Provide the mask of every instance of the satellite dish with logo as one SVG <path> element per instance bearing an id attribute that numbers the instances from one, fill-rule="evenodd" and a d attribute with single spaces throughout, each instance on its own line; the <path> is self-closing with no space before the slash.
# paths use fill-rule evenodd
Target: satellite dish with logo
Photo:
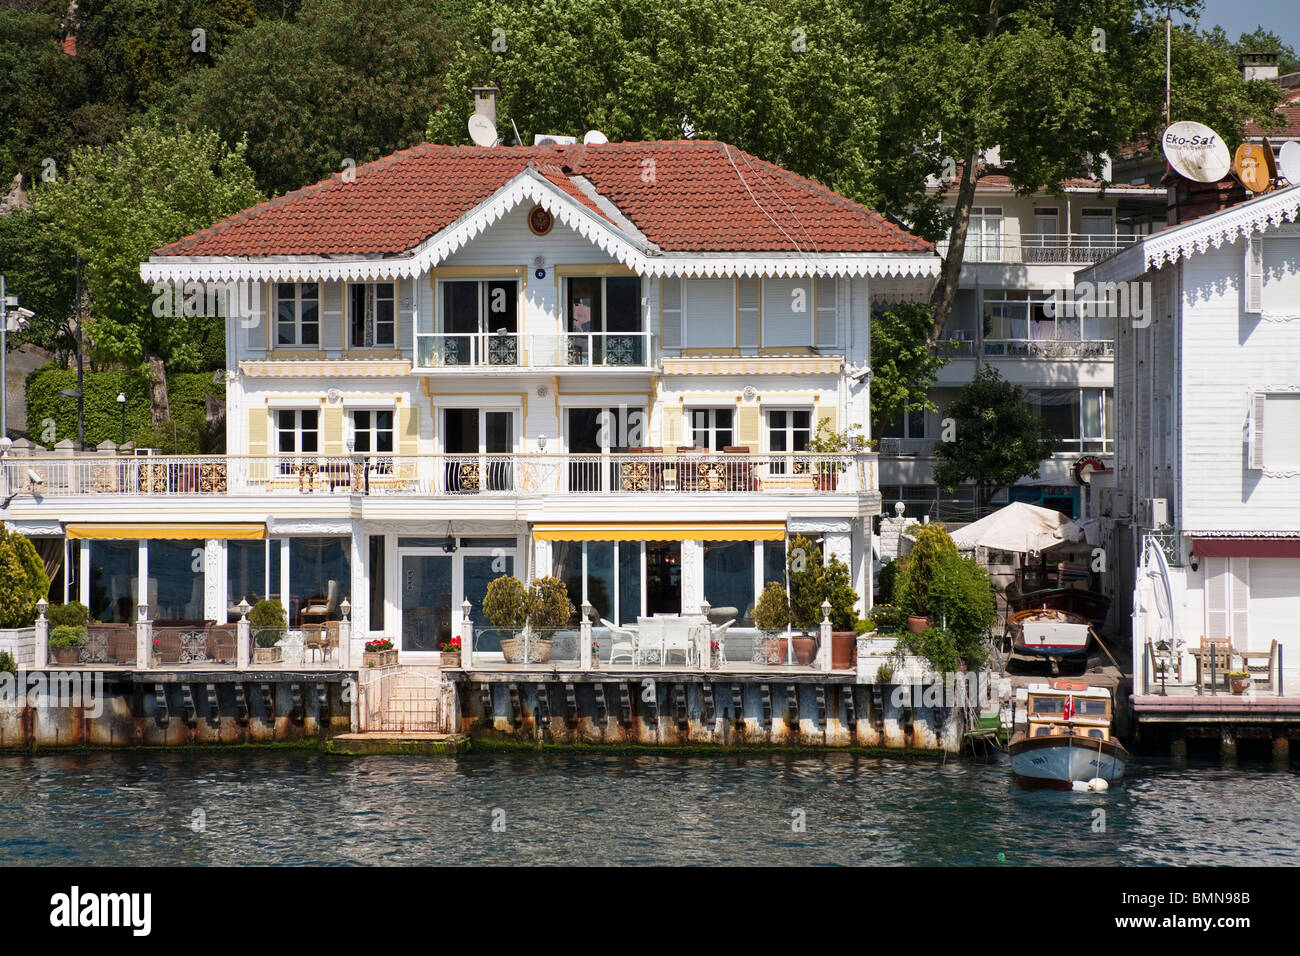
<path id="1" fill-rule="evenodd" d="M 1271 178 L 1269 170 L 1271 157 L 1271 152 L 1259 144 L 1246 142 L 1239 145 L 1234 155 L 1233 170 L 1245 188 L 1256 194 L 1268 192 L 1271 187 Z"/>
<path id="2" fill-rule="evenodd" d="M 1300 142 L 1294 141 L 1288 141 L 1282 145 L 1277 162 L 1280 175 L 1288 181 L 1293 186 L 1300 185 Z"/>
<path id="3" fill-rule="evenodd" d="M 498 138 L 497 130 L 491 120 L 486 116 L 476 112 L 468 119 L 468 131 L 473 142 L 480 147 L 493 147 L 497 144 Z"/>
<path id="4" fill-rule="evenodd" d="M 605 144 L 609 142 L 608 138 L 598 130 L 594 129 L 586 132 L 583 139 L 583 144 Z"/>
<path id="5" fill-rule="evenodd" d="M 1173 169 L 1185 178 L 1199 182 L 1217 182 L 1226 176 L 1231 166 L 1231 158 L 1227 148 L 1217 133 L 1205 125 L 1190 121 L 1181 121 L 1168 126 L 1161 138 L 1162 151 Z"/>

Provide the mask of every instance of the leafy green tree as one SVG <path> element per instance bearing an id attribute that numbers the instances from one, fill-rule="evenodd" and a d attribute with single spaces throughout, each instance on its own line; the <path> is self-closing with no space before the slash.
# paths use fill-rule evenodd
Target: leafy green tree
<path id="1" fill-rule="evenodd" d="M 35 312 L 27 330 L 7 336 L 7 346 L 12 350 L 26 344 L 34 344 L 55 353 L 63 363 L 73 348 L 69 335 L 68 319 L 75 310 L 75 253 L 71 245 L 40 216 L 30 212 L 15 212 L 0 218 L 0 269 L 5 275 L 8 294 L 17 296 L 22 306 Z"/>
<path id="2" fill-rule="evenodd" d="M 1100 175 L 1104 154 L 1115 155 L 1120 145 L 1140 140 L 1156 141 L 1163 126 L 1164 4 L 1151 0 L 954 0 L 944 3 L 891 0 L 874 10 L 880 49 L 892 51 L 885 141 L 915 145 L 915 150 L 897 149 L 875 179 L 875 208 L 896 218 L 910 220 L 921 234 L 938 239 L 951 228 L 951 240 L 934 294 L 930 342 L 936 342 L 954 305 L 981 157 L 997 147 L 1013 184 L 1024 194 L 1088 171 Z M 1178 28 L 1173 43 L 1175 118 L 1207 121 L 1231 142 L 1246 118 L 1268 120 L 1278 99 L 1276 88 L 1244 82 L 1234 62 L 1190 28 Z M 1198 0 L 1172 4 L 1175 13 L 1185 15 L 1200 8 Z M 927 175 L 946 184 L 936 195 L 924 195 Z"/>
<path id="3" fill-rule="evenodd" d="M 29 539 L 17 532 L 11 532 L 0 523 L 0 628 L 18 628 L 30 626 L 37 618 L 37 602 L 48 595 L 50 583 L 43 563 Z"/>
<path id="4" fill-rule="evenodd" d="M 83 259 L 83 284 L 93 301 L 93 317 L 86 325 L 92 356 L 132 366 L 148 361 L 155 370 L 198 371 L 209 339 L 224 341 L 223 319 L 213 317 L 188 323 L 153 314 L 154 293 L 140 280 L 139 265 L 156 248 L 176 240 L 262 200 L 244 159 L 244 144 L 228 149 L 214 132 L 167 131 L 157 127 L 136 127 L 110 146 L 76 150 L 68 176 L 33 191 L 35 209 Z M 154 421 L 165 417 L 154 400 Z"/>
<path id="5" fill-rule="evenodd" d="M 856 619 L 855 607 L 858 597 L 851 584 L 851 572 L 848 566 L 835 556 L 825 559 L 821 548 L 806 536 L 798 535 L 790 540 L 787 561 L 790 590 L 789 607 L 789 621 L 794 628 L 807 632 L 817 627 L 823 618 L 822 602 L 831 602 L 831 618 L 833 630 L 850 631 Z"/>
<path id="6" fill-rule="evenodd" d="M 871 359 L 871 414 L 874 433 L 909 412 L 924 410 L 937 411 L 937 407 L 928 394 L 939 372 L 950 361 L 941 354 L 946 343 L 934 348 L 929 345 L 928 338 L 932 323 L 929 304 L 906 302 L 872 316 L 870 327 Z"/>
<path id="7" fill-rule="evenodd" d="M 1300 71 L 1300 60 L 1293 46 L 1285 42 L 1278 34 L 1259 25 L 1253 32 L 1241 34 L 1235 43 L 1229 40 L 1228 36 L 1222 27 L 1214 26 L 1206 35 L 1207 41 L 1214 47 L 1235 57 L 1243 53 L 1260 52 L 1274 52 L 1278 54 L 1278 67 L 1280 75 Z"/>
<path id="8" fill-rule="evenodd" d="M 865 196 L 879 159 L 880 87 L 884 70 L 867 41 L 874 24 L 837 0 L 794 0 L 790 3 L 714 0 L 482 0 L 469 13 L 469 34 L 457 43 L 447 77 L 448 99 L 429 121 L 427 137 L 432 142 L 467 143 L 466 122 L 471 106 L 461 91 L 472 86 L 499 86 L 498 127 L 506 143 L 514 143 L 513 123 L 526 145 L 539 133 L 581 134 L 596 127 L 614 141 L 713 137 L 815 179 L 856 199 Z M 792 224 L 792 233 L 801 243 L 808 234 Z"/>
<path id="9" fill-rule="evenodd" d="M 1040 462 L 1052 454 L 1060 442 L 1048 426 L 1025 404 L 1021 387 L 1003 380 L 995 368 L 985 365 L 946 408 L 946 416 L 953 420 L 953 441 L 940 441 L 935 448 L 934 478 L 937 485 L 948 490 L 965 481 L 976 483 L 976 508 L 982 512 L 998 489 L 1009 487 L 1022 477 L 1038 477 Z"/>
<path id="10" fill-rule="evenodd" d="M 217 130 L 229 144 L 248 137 L 247 159 L 262 189 L 278 194 L 307 185 L 342 170 L 347 158 L 359 165 L 421 141 L 426 118 L 442 104 L 443 82 L 450 40 L 458 33 L 457 4 L 430 4 L 421 0 L 304 0 L 293 22 L 267 18 L 236 36 L 216 57 L 212 68 L 185 76 L 159 109 L 175 112 L 192 125 Z M 451 94 L 465 115 L 469 110 L 469 90 L 453 88 Z"/>
<path id="11" fill-rule="evenodd" d="M 953 635 L 958 655 L 974 668 L 982 665 L 985 653 L 984 638 L 997 621 L 995 594 L 987 572 L 972 559 L 959 556 L 955 551 L 938 553 L 928 590 L 927 605 L 934 622 Z"/>
<path id="12" fill-rule="evenodd" d="M 900 566 L 893 583 L 893 603 L 906 614 L 925 615 L 930 614 L 929 595 L 932 582 L 938 572 L 942 556 L 946 554 L 954 556 L 958 554 L 955 544 L 943 523 L 927 523 L 919 526 L 911 552 L 899 559 Z"/>

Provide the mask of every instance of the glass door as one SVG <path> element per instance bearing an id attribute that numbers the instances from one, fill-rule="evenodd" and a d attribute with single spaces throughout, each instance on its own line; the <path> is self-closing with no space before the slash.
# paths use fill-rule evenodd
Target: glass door
<path id="1" fill-rule="evenodd" d="M 444 554 L 404 554 L 401 560 L 401 607 L 402 615 L 401 650 L 408 652 L 437 652 L 442 643 L 449 641 L 453 633 L 453 556 Z"/>
<path id="2" fill-rule="evenodd" d="M 493 629 L 483 613 L 482 606 L 489 583 L 497 577 L 514 574 L 515 554 L 513 549 L 485 549 L 463 548 L 455 554 L 457 559 L 462 562 L 461 574 L 463 599 L 471 603 L 470 617 L 475 630 L 474 653 L 501 653 L 500 640 L 513 635 Z"/>
<path id="3" fill-rule="evenodd" d="M 516 446 L 515 412 L 511 410 L 485 410 L 474 408 L 447 408 L 443 414 L 445 463 L 443 467 L 445 491 L 449 493 L 475 493 L 483 491 L 510 491 L 513 487 L 512 455 Z"/>

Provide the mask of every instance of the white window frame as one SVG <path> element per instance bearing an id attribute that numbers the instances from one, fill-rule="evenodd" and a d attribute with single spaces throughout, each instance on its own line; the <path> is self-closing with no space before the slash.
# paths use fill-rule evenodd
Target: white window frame
<path id="1" fill-rule="evenodd" d="M 780 405 L 762 407 L 763 421 L 763 441 L 765 453 L 786 455 L 799 450 L 789 447 L 781 451 L 773 451 L 771 437 L 774 430 L 771 421 L 771 415 L 775 412 L 793 413 L 798 412 L 806 412 L 809 417 L 808 441 L 815 437 L 817 424 L 816 417 L 816 409 L 811 405 Z M 773 460 L 768 466 L 773 474 L 786 474 L 786 466 L 784 460 Z M 784 429 L 787 436 L 787 445 L 793 446 L 794 432 L 803 430 L 795 428 L 792 419 Z"/>
<path id="2" fill-rule="evenodd" d="M 436 335 L 467 335 L 475 333 L 457 333 L 448 330 L 445 302 L 444 286 L 449 283 L 475 283 L 477 287 L 477 334 L 490 334 L 494 332 L 486 318 L 490 314 L 490 304 L 487 300 L 489 284 L 513 283 L 516 288 L 516 332 L 511 334 L 518 335 L 522 327 L 523 287 L 518 275 L 502 275 L 485 277 L 455 277 L 439 278 L 435 301 L 435 325 Z"/>
<path id="3" fill-rule="evenodd" d="M 392 406 L 349 407 L 349 426 L 355 450 L 363 454 L 386 455 L 395 454 L 397 450 L 398 414 L 397 409 Z M 377 413 L 387 412 L 392 415 L 390 429 L 380 429 L 376 418 Z M 379 435 L 385 431 L 390 433 L 391 450 L 382 451 L 377 448 Z M 369 415 L 371 420 L 369 426 L 364 428 L 358 427 L 357 419 L 359 415 Z M 370 449 L 362 450 L 358 438 L 363 433 L 367 435 Z"/>
<path id="4" fill-rule="evenodd" d="M 721 405 L 711 406 L 693 405 L 686 408 L 692 445 L 704 447 L 715 452 L 721 452 L 724 447 L 736 445 L 736 407 L 732 405 Z M 703 432 L 707 440 L 702 443 L 697 440 L 697 427 L 695 423 L 695 413 L 702 413 L 706 416 Z M 731 415 L 731 424 L 724 428 L 718 425 L 718 412 L 725 412 Z M 717 435 L 720 430 L 730 433 L 731 440 L 723 444 L 718 444 Z"/>
<path id="5" fill-rule="evenodd" d="M 398 349 L 400 317 L 400 280 L 388 280 L 360 281 L 347 283 L 345 289 L 345 300 L 344 307 L 346 311 L 345 336 L 345 348 L 355 351 L 362 351 L 374 349 Z M 388 340 L 382 341 L 380 335 L 381 324 L 376 317 L 374 342 L 368 345 L 364 344 L 358 345 L 353 343 L 353 290 L 358 287 L 366 288 L 366 298 L 375 298 L 376 304 L 381 300 L 378 287 L 388 285 L 392 291 L 391 298 L 393 309 L 391 323 L 381 323 L 390 326 Z"/>
<path id="6" fill-rule="evenodd" d="M 295 462 L 321 455 L 322 436 L 323 432 L 322 409 L 318 406 L 302 406 L 298 407 L 275 407 L 270 409 L 274 434 L 275 449 L 274 453 L 279 459 L 278 471 L 282 474 L 293 474 Z M 303 451 L 303 436 L 308 433 L 315 434 L 315 451 Z M 315 429 L 303 429 L 303 413 L 314 413 L 316 417 Z M 282 449 L 282 436 L 290 433 L 293 437 L 293 450 Z M 289 414 L 293 416 L 293 425 L 291 429 L 284 428 L 281 424 L 282 414 Z"/>
<path id="7" fill-rule="evenodd" d="M 272 313 L 275 325 L 272 334 L 272 349 L 322 349 L 324 325 L 323 312 L 324 303 L 323 284 L 319 281 L 312 282 L 273 283 L 273 295 L 274 299 Z M 280 338 L 281 323 L 280 314 L 280 306 L 283 301 L 280 287 L 285 285 L 292 285 L 294 289 L 293 310 L 294 341 L 290 343 L 281 343 Z M 316 343 L 304 343 L 303 334 L 304 325 L 302 317 L 304 302 L 314 302 L 316 306 L 316 319 L 314 323 L 316 330 Z M 305 298 L 302 293 L 304 285 L 315 285 L 316 293 L 315 298 Z"/>

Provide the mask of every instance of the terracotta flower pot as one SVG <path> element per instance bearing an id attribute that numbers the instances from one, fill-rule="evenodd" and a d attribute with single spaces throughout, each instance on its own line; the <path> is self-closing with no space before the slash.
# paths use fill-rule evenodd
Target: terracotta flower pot
<path id="1" fill-rule="evenodd" d="M 846 631 L 842 632 L 832 632 L 831 656 L 832 654 L 831 666 L 833 670 L 851 670 L 855 668 L 856 654 L 856 642 L 857 634 L 853 631 Z"/>
<path id="2" fill-rule="evenodd" d="M 921 633 L 930 627 L 930 620 L 927 616 L 913 615 L 909 615 L 908 620 L 908 628 L 911 633 L 917 634 Z"/>
<path id="3" fill-rule="evenodd" d="M 809 637 L 792 637 L 794 651 L 794 655 L 796 663 L 803 666 L 811 665 L 816 649 L 816 639 Z"/>
<path id="4" fill-rule="evenodd" d="M 1231 693 L 1234 695 L 1242 695 L 1250 684 L 1252 680 L 1251 676 L 1242 678 L 1230 677 Z"/>

